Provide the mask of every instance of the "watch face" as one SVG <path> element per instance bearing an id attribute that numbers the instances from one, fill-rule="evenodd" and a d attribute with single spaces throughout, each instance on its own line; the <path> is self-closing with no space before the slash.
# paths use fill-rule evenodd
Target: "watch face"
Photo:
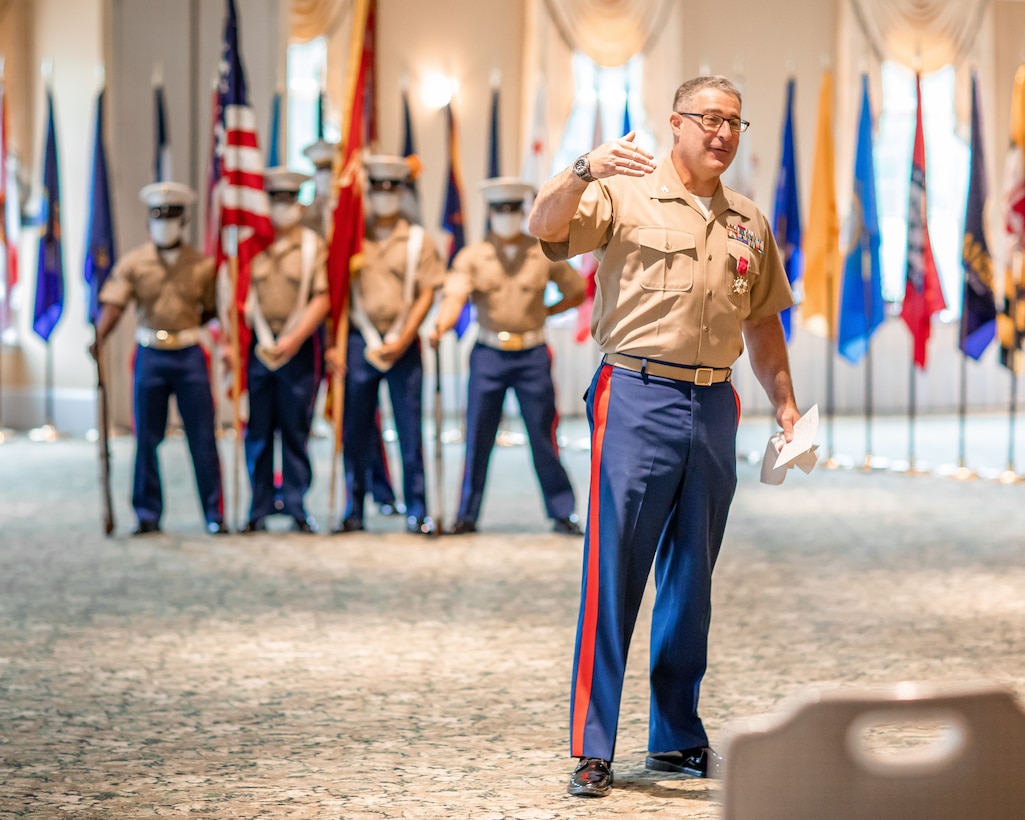
<path id="1" fill-rule="evenodd" d="M 590 175 L 588 159 L 584 156 L 579 157 L 574 164 L 574 173 L 586 181 L 590 181 L 594 178 Z"/>

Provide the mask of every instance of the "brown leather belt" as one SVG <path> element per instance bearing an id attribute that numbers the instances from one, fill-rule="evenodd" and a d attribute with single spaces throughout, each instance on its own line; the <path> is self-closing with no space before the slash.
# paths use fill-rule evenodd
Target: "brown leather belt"
<path id="1" fill-rule="evenodd" d="M 618 353 L 608 353 L 603 357 L 606 363 L 636 372 L 693 383 L 699 386 L 707 386 L 728 381 L 732 372 L 731 368 L 716 368 L 671 364 Z"/>

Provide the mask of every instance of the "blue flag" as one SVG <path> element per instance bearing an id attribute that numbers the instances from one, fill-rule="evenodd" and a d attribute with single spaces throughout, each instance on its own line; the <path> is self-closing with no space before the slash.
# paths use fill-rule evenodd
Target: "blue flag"
<path id="1" fill-rule="evenodd" d="M 43 168 L 43 188 L 41 222 L 45 225 L 39 243 L 33 329 L 47 343 L 62 314 L 64 298 L 64 286 L 60 218 L 60 194 L 57 147 L 54 121 L 52 92 L 47 89 L 48 115 L 47 136 Z"/>
<path id="2" fill-rule="evenodd" d="M 116 256 L 110 193 L 103 137 L 103 107 L 105 92 L 101 90 L 97 100 L 93 158 L 84 276 L 89 291 L 88 320 L 94 324 L 98 321 L 101 310 L 98 295 L 114 264 Z"/>
<path id="3" fill-rule="evenodd" d="M 984 208 L 987 197 L 987 183 L 978 94 L 978 75 L 972 72 L 971 157 L 962 259 L 964 279 L 960 333 L 960 350 L 977 361 L 996 335 L 996 306 L 993 288 L 993 262 L 986 239 L 984 219 Z"/>
<path id="4" fill-rule="evenodd" d="M 782 138 L 781 165 L 777 183 L 773 225 L 773 229 L 776 241 L 783 253 L 784 263 L 788 278 L 792 286 L 800 279 L 803 271 L 803 255 L 801 245 L 802 230 L 800 212 L 800 195 L 797 172 L 793 119 L 795 81 L 792 77 L 787 84 L 787 106 Z M 786 340 L 790 341 L 792 308 L 787 308 L 780 315 Z"/>
<path id="5" fill-rule="evenodd" d="M 154 182 L 171 181 L 172 177 L 170 145 L 163 91 L 163 86 L 159 84 L 154 87 L 154 129 L 155 141 L 153 167 L 154 175 Z"/>
<path id="6" fill-rule="evenodd" d="M 499 124 L 499 91 L 497 86 L 492 88 L 488 158 L 487 179 L 500 177 Z M 485 237 L 491 231 L 490 214 L 490 208 L 485 208 L 485 226 L 484 233 Z"/>
<path id="7" fill-rule="evenodd" d="M 630 94 L 628 86 L 625 93 L 626 94 L 625 98 L 623 119 L 622 132 L 625 137 L 632 129 L 632 125 L 629 106 L 629 96 Z"/>
<path id="8" fill-rule="evenodd" d="M 491 105 L 489 151 L 488 178 L 500 177 L 500 157 L 499 124 L 500 105 L 499 100 L 499 89 L 496 85 L 492 90 Z"/>
<path id="9" fill-rule="evenodd" d="M 451 267 L 454 258 L 465 245 L 464 218 L 458 157 L 458 143 L 451 103 L 445 107 L 449 130 L 449 168 L 445 202 L 443 211 L 442 226 L 451 236 L 447 265 Z M 457 321 L 454 329 L 458 338 L 462 338 L 473 320 L 473 314 L 468 301 Z"/>
<path id="10" fill-rule="evenodd" d="M 863 75 L 861 111 L 856 152 L 849 249 L 844 262 L 840 297 L 838 347 L 840 354 L 853 363 L 857 363 L 867 353 L 871 336 L 884 319 L 884 305 L 882 295 L 880 255 L 880 240 L 875 191 L 872 131 L 873 127 L 869 96 L 867 75 Z"/>
<path id="11" fill-rule="evenodd" d="M 280 125 L 282 94 L 276 91 L 272 99 L 271 110 L 271 118 L 270 131 L 268 137 L 268 145 L 266 167 L 271 168 L 277 167 L 281 165 L 280 154 Z"/>
<path id="12" fill-rule="evenodd" d="M 403 87 L 402 94 L 403 141 L 402 156 L 413 163 L 415 167 L 420 168 L 416 153 L 411 114 L 407 90 Z M 408 189 L 409 204 L 404 210 L 408 212 L 412 220 L 418 224 L 422 223 L 420 199 L 418 186 L 415 173 L 409 182 Z"/>

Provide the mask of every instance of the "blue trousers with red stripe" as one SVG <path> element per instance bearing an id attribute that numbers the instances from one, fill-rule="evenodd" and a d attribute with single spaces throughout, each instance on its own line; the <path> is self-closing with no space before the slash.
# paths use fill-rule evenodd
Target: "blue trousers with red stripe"
<path id="1" fill-rule="evenodd" d="M 220 464 L 215 435 L 215 418 L 206 351 L 201 346 L 195 345 L 177 350 L 164 350 L 141 346 L 136 347 L 134 370 L 134 408 L 137 444 L 136 451 L 132 503 L 140 523 L 159 524 L 163 510 L 162 489 L 157 450 L 165 435 L 171 394 L 175 396 L 193 463 L 197 487 L 205 521 L 211 523 L 223 521 L 223 502 Z"/>
<path id="2" fill-rule="evenodd" d="M 244 444 L 246 463 L 252 490 L 249 521 L 258 521 L 275 513 L 275 441 L 280 440 L 282 513 L 297 519 L 307 518 L 304 500 L 312 482 L 312 469 L 308 452 L 308 443 L 320 374 L 321 346 L 316 335 L 306 339 L 294 357 L 275 371 L 267 368 L 255 354 L 256 340 L 254 336 L 248 359 L 247 376 L 250 409 Z"/>
<path id="3" fill-rule="evenodd" d="M 521 351 L 503 351 L 477 343 L 470 353 L 466 429 L 466 454 L 458 517 L 465 522 L 476 522 L 480 511 L 489 461 L 495 442 L 507 390 L 512 389 L 516 396 L 530 444 L 534 467 L 540 484 L 548 517 L 553 519 L 566 518 L 573 514 L 575 505 L 574 491 L 559 457 L 556 436 L 558 419 L 551 370 L 551 353 L 545 344 Z"/>
<path id="4" fill-rule="evenodd" d="M 426 485 L 423 456 L 422 431 L 422 388 L 423 374 L 420 339 L 416 339 L 388 371 L 382 373 L 365 360 L 364 354 L 366 343 L 361 334 L 354 330 L 348 336 L 346 391 L 343 419 L 344 461 L 349 498 L 344 517 L 363 518 L 365 498 L 368 491 L 367 480 L 372 448 L 380 446 L 381 440 L 376 420 L 380 385 L 383 380 L 388 386 L 402 461 L 403 479 L 403 495 L 408 515 L 421 518 L 426 515 Z"/>
<path id="5" fill-rule="evenodd" d="M 582 591 L 571 690 L 571 756 L 613 759 L 627 653 L 647 580 L 654 562 L 656 589 L 651 628 L 649 751 L 657 753 L 708 745 L 708 738 L 697 711 L 700 685 L 706 666 L 712 572 L 724 534 L 728 511 L 736 488 L 736 436 L 740 405 L 730 382 L 703 387 L 602 364 L 594 376 L 586 400 L 592 435 L 592 455 L 589 506 L 584 548 Z"/>

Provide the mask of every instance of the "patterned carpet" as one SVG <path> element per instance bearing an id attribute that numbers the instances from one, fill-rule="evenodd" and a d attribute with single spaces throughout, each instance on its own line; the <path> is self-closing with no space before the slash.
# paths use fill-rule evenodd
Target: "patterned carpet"
<path id="1" fill-rule="evenodd" d="M 643 770 L 647 723 L 647 609 L 637 627 L 623 700 L 613 795 L 599 802 L 567 796 L 567 695 L 580 572 L 581 539 L 550 534 L 524 446 L 497 449 L 479 535 L 437 539 L 408 536 L 397 518 L 369 517 L 367 534 L 305 536 L 284 532 L 216 537 L 204 535 L 184 441 L 172 438 L 161 448 L 168 507 L 162 535 L 130 538 L 131 439 L 114 441 L 114 480 L 119 534 L 105 539 L 99 523 L 96 446 L 77 439 L 42 445 L 15 437 L 0 447 L 0 702 L 0 818 L 134 818 L 194 816 L 224 818 L 473 818 L 477 820 L 618 817 L 720 818 L 721 783 L 677 780 Z M 701 706 L 714 745 L 724 749 L 734 722 L 769 711 L 810 685 L 857 687 L 901 680 L 999 682 L 1025 698 L 1025 587 L 1023 485 L 849 469 L 792 473 L 779 488 L 758 484 L 758 465 L 740 461 L 741 482 L 716 575 L 709 669 Z M 587 432 L 575 421 L 563 425 L 566 461 L 581 500 L 586 490 L 588 453 L 578 445 Z M 328 443 L 319 439 L 311 511 L 326 519 Z M 461 446 L 445 446 L 447 508 L 454 506 Z M 761 451 L 770 426 L 762 419 L 742 429 L 741 452 Z"/>

